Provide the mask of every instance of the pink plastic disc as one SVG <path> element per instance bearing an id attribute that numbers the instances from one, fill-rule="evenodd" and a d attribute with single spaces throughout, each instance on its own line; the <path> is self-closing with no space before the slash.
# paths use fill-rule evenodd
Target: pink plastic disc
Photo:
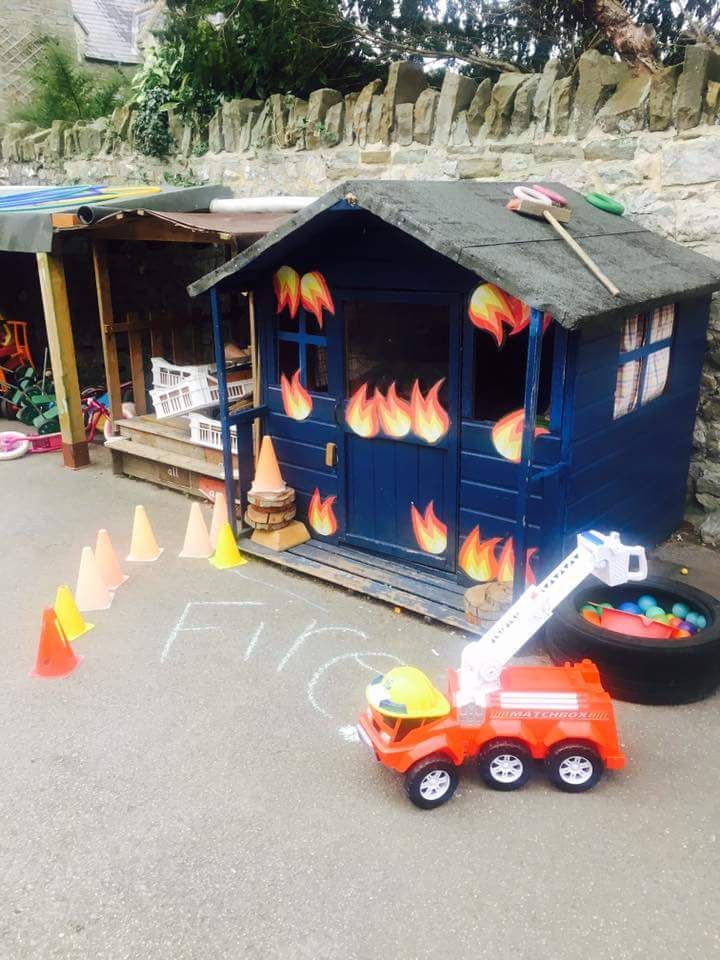
<path id="1" fill-rule="evenodd" d="M 541 185 L 533 184 L 531 189 L 545 196 L 551 200 L 553 204 L 563 207 L 567 206 L 568 201 L 565 197 Z"/>

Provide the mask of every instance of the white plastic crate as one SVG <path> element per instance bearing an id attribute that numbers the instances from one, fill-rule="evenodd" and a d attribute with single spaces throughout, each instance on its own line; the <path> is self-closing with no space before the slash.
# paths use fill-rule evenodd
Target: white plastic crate
<path id="1" fill-rule="evenodd" d="M 194 365 L 183 365 L 174 364 L 162 358 L 152 356 L 151 361 L 153 386 L 157 388 L 175 386 L 185 380 L 201 375 L 207 374 L 210 368 L 210 364 Z"/>
<path id="2" fill-rule="evenodd" d="M 169 387 L 153 388 L 150 392 L 157 419 L 173 417 L 214 406 L 219 405 L 219 387 L 216 379 L 205 372 L 183 380 L 179 384 Z M 252 379 L 238 381 L 229 381 L 227 394 L 230 403 L 252 394 Z"/>
<path id="3" fill-rule="evenodd" d="M 222 450 L 221 422 L 197 413 L 190 413 L 189 417 L 192 442 L 217 450 Z M 237 454 L 237 427 L 231 427 L 231 449 L 233 454 Z"/>

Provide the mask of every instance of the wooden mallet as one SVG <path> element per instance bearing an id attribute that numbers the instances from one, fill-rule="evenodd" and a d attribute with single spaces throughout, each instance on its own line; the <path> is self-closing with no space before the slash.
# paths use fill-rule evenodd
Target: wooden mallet
<path id="1" fill-rule="evenodd" d="M 515 195 L 507 204 L 507 208 L 513 211 L 547 221 L 564 241 L 583 262 L 593 274 L 614 297 L 620 296 L 620 291 L 614 283 L 610 280 L 581 246 L 565 229 L 560 223 L 570 221 L 571 215 L 570 207 L 553 204 L 550 196 L 557 197 L 558 200 L 565 200 L 557 195 L 547 195 L 538 189 L 522 187 L 516 187 L 514 191 Z"/>

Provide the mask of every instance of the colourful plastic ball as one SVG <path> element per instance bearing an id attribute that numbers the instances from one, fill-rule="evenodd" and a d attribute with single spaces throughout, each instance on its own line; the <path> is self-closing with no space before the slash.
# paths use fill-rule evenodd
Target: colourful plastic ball
<path id="1" fill-rule="evenodd" d="M 580 613 L 583 614 L 588 611 L 597 614 L 597 609 L 595 605 L 588 603 L 584 603 L 580 609 Z"/>
<path id="2" fill-rule="evenodd" d="M 652 607 L 657 608 L 657 600 L 653 596 L 649 595 L 643 595 L 638 598 L 637 604 L 643 613 L 646 613 L 647 609 Z"/>
<path id="3" fill-rule="evenodd" d="M 641 608 L 637 604 L 630 602 L 625 602 L 620 604 L 618 608 L 621 611 L 632 614 L 637 615 L 641 614 Z"/>
<path id="4" fill-rule="evenodd" d="M 695 625 L 691 623 L 686 620 L 683 620 L 678 629 L 685 631 L 692 635 L 696 634 L 698 629 Z"/>
<path id="5" fill-rule="evenodd" d="M 694 611 L 691 611 L 686 614 L 685 618 L 686 622 L 690 623 L 697 626 L 697 619 L 699 614 Z"/>
<path id="6" fill-rule="evenodd" d="M 678 602 L 673 605 L 672 610 L 673 615 L 681 619 L 681 620 L 685 619 L 690 610 L 687 604 L 682 603 Z"/>
<path id="7" fill-rule="evenodd" d="M 672 627 L 677 628 L 681 626 L 679 625 L 683 622 L 681 618 L 675 615 L 670 615 L 668 622 Z"/>
<path id="8" fill-rule="evenodd" d="M 599 610 L 603 608 L 608 609 L 614 609 L 614 607 L 611 603 L 607 602 L 603 602 L 598 605 Z"/>
<path id="9" fill-rule="evenodd" d="M 665 616 L 665 612 L 663 608 L 656 604 L 649 606 L 645 607 L 643 612 L 646 617 L 652 619 Z"/>
<path id="10" fill-rule="evenodd" d="M 696 622 L 698 629 L 700 630 L 704 629 L 707 625 L 707 620 L 705 616 L 701 614 L 698 614 Z"/>

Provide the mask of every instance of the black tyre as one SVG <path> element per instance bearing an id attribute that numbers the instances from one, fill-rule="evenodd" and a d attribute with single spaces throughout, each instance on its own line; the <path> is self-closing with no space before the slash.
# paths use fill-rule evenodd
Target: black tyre
<path id="1" fill-rule="evenodd" d="M 501 791 L 509 791 L 519 789 L 527 782 L 532 772 L 533 760 L 530 750 L 522 744 L 517 742 L 508 741 L 494 743 L 485 748 L 478 757 L 478 769 L 481 777 L 485 783 L 493 789 Z"/>
<path id="2" fill-rule="evenodd" d="M 590 658 L 598 667 L 605 689 L 617 699 L 646 704 L 681 704 L 703 699 L 715 691 L 720 683 L 720 604 L 711 596 L 684 583 L 653 576 L 642 583 L 611 588 L 590 580 L 559 605 L 545 629 L 545 647 L 556 663 Z M 653 594 L 666 609 L 674 602 L 681 600 L 705 616 L 708 625 L 692 637 L 673 640 L 647 640 L 604 630 L 585 621 L 578 611 L 586 602 L 609 600 L 616 606 L 627 600 L 634 600 L 639 592 Z"/>
<path id="3" fill-rule="evenodd" d="M 441 805 L 451 798 L 459 782 L 457 768 L 450 760 L 435 757 L 422 760 L 409 769 L 405 776 L 405 788 L 408 796 L 412 803 L 423 809 L 432 809 Z"/>
<path id="4" fill-rule="evenodd" d="M 595 785 L 603 774 L 604 765 L 598 752 L 587 744 L 565 742 L 558 745 L 551 750 L 546 760 L 546 765 L 551 782 L 557 787 L 565 792 L 576 793 L 587 791 Z"/>

